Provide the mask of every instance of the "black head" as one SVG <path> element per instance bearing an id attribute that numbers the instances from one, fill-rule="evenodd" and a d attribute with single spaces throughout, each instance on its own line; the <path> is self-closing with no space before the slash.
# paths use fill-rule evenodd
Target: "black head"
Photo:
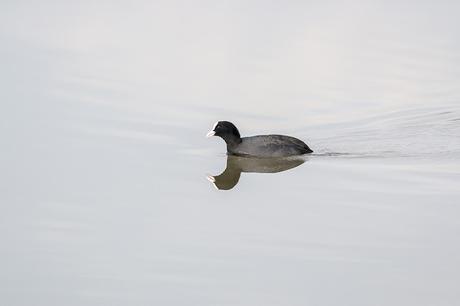
<path id="1" fill-rule="evenodd" d="M 240 134 L 238 130 L 234 124 L 228 121 L 220 121 L 216 122 L 213 128 L 207 135 L 207 137 L 215 136 L 219 136 L 225 140 L 227 144 L 231 144 L 236 143 L 234 144 L 241 142 L 241 138 Z"/>

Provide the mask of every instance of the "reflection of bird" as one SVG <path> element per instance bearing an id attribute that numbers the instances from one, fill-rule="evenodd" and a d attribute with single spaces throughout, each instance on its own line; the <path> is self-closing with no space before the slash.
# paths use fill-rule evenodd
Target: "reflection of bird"
<path id="1" fill-rule="evenodd" d="M 252 158 L 233 156 L 229 155 L 227 158 L 227 163 L 226 168 L 219 176 L 207 176 L 208 180 L 219 190 L 231 190 L 238 182 L 242 172 L 265 173 L 275 173 L 285 171 L 297 167 L 305 162 L 305 158 Z"/>
<path id="2" fill-rule="evenodd" d="M 242 138 L 237 128 L 231 122 L 225 121 L 218 121 L 214 126 L 212 130 L 207 134 L 207 137 L 216 136 L 223 138 L 227 145 L 227 152 L 229 155 L 263 157 L 283 157 L 307 154 L 314 152 L 304 142 L 294 137 L 281 135 L 262 135 Z"/>

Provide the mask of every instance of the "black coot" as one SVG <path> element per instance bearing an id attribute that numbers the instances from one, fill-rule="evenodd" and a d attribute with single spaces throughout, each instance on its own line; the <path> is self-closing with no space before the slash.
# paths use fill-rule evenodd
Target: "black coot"
<path id="1" fill-rule="evenodd" d="M 229 155 L 263 157 L 284 157 L 300 155 L 314 152 L 302 141 L 293 137 L 281 135 L 263 135 L 247 137 L 241 137 L 239 132 L 235 125 L 227 121 L 217 121 L 212 130 L 206 135 L 207 137 L 218 136 L 222 138 L 227 143 L 227 152 Z"/>

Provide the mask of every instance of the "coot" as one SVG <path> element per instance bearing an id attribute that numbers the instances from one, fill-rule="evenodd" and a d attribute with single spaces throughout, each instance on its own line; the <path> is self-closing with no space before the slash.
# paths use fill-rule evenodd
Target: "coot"
<path id="1" fill-rule="evenodd" d="M 241 137 L 239 131 L 233 123 L 226 121 L 217 121 L 212 130 L 206 135 L 207 137 L 218 136 L 222 138 L 227 143 L 227 154 L 239 156 L 268 157 L 284 157 L 307 154 L 314 152 L 304 142 L 294 137 L 281 135 L 262 135 L 247 137 Z"/>

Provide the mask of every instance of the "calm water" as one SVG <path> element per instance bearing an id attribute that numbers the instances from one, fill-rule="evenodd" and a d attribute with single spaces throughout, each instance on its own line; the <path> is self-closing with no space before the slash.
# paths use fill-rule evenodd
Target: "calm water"
<path id="1" fill-rule="evenodd" d="M 0 305 L 267 305 L 459 305 L 460 268 L 460 2 L 448 1 L 393 2 L 369 1 L 343 4 L 339 1 L 315 2 L 217 1 L 144 1 L 119 4 L 104 1 L 58 2 L 5 1 L 0 4 L 0 150 Z M 203 137 L 216 120 L 232 120 L 244 135 L 282 132 L 305 140 L 316 153 L 299 160 L 273 162 L 226 158 L 223 140 Z"/>

